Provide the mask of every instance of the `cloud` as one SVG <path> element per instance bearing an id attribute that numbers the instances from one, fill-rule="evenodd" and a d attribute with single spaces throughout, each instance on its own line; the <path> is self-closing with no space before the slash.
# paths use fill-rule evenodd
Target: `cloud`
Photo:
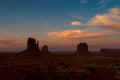
<path id="1" fill-rule="evenodd" d="M 47 35 L 52 37 L 57 38 L 70 39 L 77 39 L 90 38 L 99 38 L 107 36 L 113 34 L 113 32 L 109 31 L 105 31 L 93 32 L 86 30 L 64 30 L 66 31 L 57 32 L 53 32 L 47 33 Z"/>
<path id="2" fill-rule="evenodd" d="M 80 0 L 81 3 L 87 3 L 89 1 L 87 0 Z"/>
<path id="3" fill-rule="evenodd" d="M 77 21 L 75 21 L 71 22 L 71 25 L 74 26 L 78 26 L 83 25 L 81 22 Z"/>
<path id="4" fill-rule="evenodd" d="M 108 36 L 110 36 L 114 35 L 119 34 L 119 32 L 115 32 L 117 28 L 118 31 L 120 28 L 120 8 L 113 8 L 111 9 L 106 13 L 102 14 L 98 14 L 90 19 L 89 19 L 87 23 L 84 24 L 78 21 L 75 21 L 71 22 L 71 25 L 74 26 L 85 26 L 90 27 L 88 28 L 83 30 L 82 28 L 82 30 L 80 29 L 72 30 L 70 29 L 62 31 L 56 32 L 51 32 L 47 33 L 48 36 L 57 38 L 70 39 L 85 39 L 85 38 L 89 39 L 100 38 Z M 91 27 L 88 26 L 94 26 L 90 28 Z M 98 28 L 101 27 L 103 28 Z"/>
<path id="5" fill-rule="evenodd" d="M 109 12 L 101 15 L 99 14 L 95 16 L 88 21 L 87 25 L 94 26 L 101 26 L 109 28 L 118 29 L 120 29 L 120 8 L 113 8 L 109 10 Z"/>
<path id="6" fill-rule="evenodd" d="M 82 20 L 87 19 L 83 16 L 74 16 L 71 18 L 76 19 Z"/>
<path id="7" fill-rule="evenodd" d="M 101 7 L 98 8 L 104 8 L 109 4 L 111 0 L 100 0 L 99 4 L 97 4 Z"/>
<path id="8" fill-rule="evenodd" d="M 1 37 L 0 38 L 0 48 L 13 48 L 20 47 L 21 46 L 18 40 L 14 38 Z M 17 42 L 16 43 L 16 41 L 17 41 Z"/>

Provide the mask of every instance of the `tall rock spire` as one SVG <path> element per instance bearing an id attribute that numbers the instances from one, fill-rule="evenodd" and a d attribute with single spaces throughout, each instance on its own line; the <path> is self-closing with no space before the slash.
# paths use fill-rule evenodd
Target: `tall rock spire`
<path id="1" fill-rule="evenodd" d="M 37 44 L 36 39 L 32 38 L 28 38 L 27 45 L 27 49 L 36 49 L 38 46 L 38 42 Z"/>
<path id="2" fill-rule="evenodd" d="M 39 41 L 35 40 L 37 39 L 31 38 L 29 37 L 27 41 L 27 49 L 18 54 L 25 55 L 30 56 L 30 55 L 34 56 L 35 55 L 40 55 L 39 45 Z"/>

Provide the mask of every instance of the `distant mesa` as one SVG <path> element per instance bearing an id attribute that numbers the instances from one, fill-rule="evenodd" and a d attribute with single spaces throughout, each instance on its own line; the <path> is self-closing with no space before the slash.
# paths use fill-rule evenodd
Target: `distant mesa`
<path id="1" fill-rule="evenodd" d="M 77 49 L 76 53 L 78 54 L 82 54 L 89 53 L 88 48 L 88 47 L 87 43 L 81 43 L 77 45 Z"/>
<path id="2" fill-rule="evenodd" d="M 41 52 L 45 54 L 47 54 L 52 53 L 48 50 L 48 46 L 46 45 L 45 45 L 41 48 Z"/>
<path id="3" fill-rule="evenodd" d="M 23 51 L 17 54 L 17 55 L 21 55 L 25 56 L 23 55 L 28 56 L 36 56 L 40 55 L 52 53 L 49 51 L 48 50 L 48 46 L 46 45 L 44 45 L 40 51 L 39 46 L 39 41 L 36 40 L 36 39 L 29 37 L 27 41 L 27 49 L 26 49 Z"/>
<path id="4" fill-rule="evenodd" d="M 18 55 L 24 55 L 29 56 L 40 55 L 39 43 L 40 42 L 33 38 L 28 38 L 27 43 L 27 49 L 17 54 Z"/>
<path id="5" fill-rule="evenodd" d="M 120 53 L 120 49 L 101 49 L 100 52 L 103 53 Z"/>

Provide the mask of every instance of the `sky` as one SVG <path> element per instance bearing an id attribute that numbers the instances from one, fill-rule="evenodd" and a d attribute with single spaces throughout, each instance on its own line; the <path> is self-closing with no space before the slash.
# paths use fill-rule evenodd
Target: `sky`
<path id="1" fill-rule="evenodd" d="M 78 44 L 84 42 L 88 44 L 90 50 L 98 50 L 102 48 L 120 48 L 120 0 L 0 0 L 0 51 L 11 51 L 15 50 L 18 51 L 22 50 L 26 48 L 26 42 L 28 37 L 32 37 L 37 39 L 38 41 L 39 39 L 40 47 L 44 45 L 48 45 L 50 50 L 75 50 L 77 45 Z"/>

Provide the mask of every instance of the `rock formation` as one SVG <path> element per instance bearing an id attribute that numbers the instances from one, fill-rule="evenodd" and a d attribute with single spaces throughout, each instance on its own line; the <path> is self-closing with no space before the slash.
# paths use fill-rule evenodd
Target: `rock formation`
<path id="1" fill-rule="evenodd" d="M 44 54 L 47 54 L 51 52 L 48 50 L 48 46 L 46 45 L 45 45 L 41 48 L 41 52 Z"/>
<path id="2" fill-rule="evenodd" d="M 88 45 L 85 43 L 81 43 L 77 45 L 77 52 L 75 53 L 80 54 L 89 53 L 88 49 Z"/>
<path id="3" fill-rule="evenodd" d="M 28 56 L 32 55 L 32 56 L 36 55 L 40 55 L 39 45 L 39 41 L 35 40 L 37 39 L 32 38 L 28 38 L 27 45 L 27 49 L 23 51 L 20 53 L 18 54 L 23 55 L 27 55 Z"/>
<path id="4" fill-rule="evenodd" d="M 27 45 L 27 49 L 39 49 L 39 41 L 35 41 L 37 40 L 33 38 L 28 38 Z"/>
<path id="5" fill-rule="evenodd" d="M 103 53 L 120 53 L 120 49 L 101 49 L 100 52 Z"/>

